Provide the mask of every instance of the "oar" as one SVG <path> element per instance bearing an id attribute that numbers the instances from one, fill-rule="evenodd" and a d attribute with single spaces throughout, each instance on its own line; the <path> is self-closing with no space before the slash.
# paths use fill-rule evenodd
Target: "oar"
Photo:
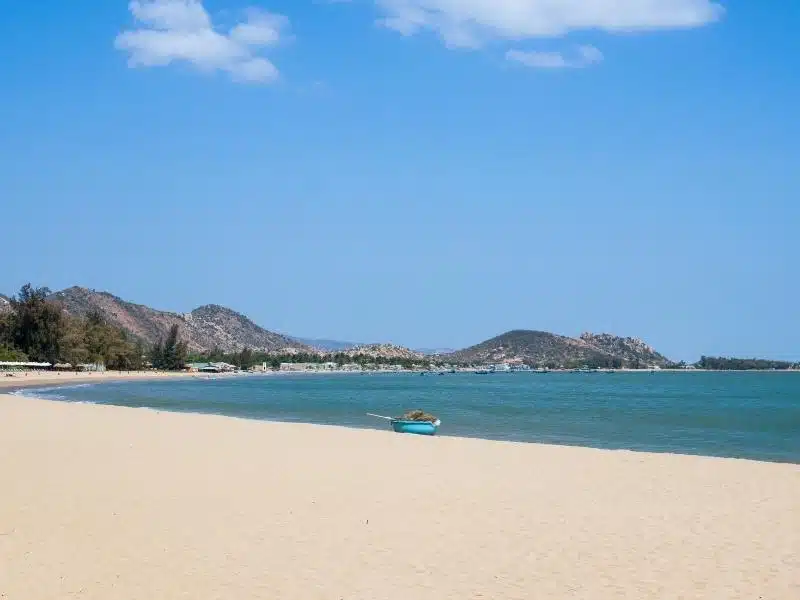
<path id="1" fill-rule="evenodd" d="M 394 420 L 394 418 L 392 417 L 384 416 L 370 413 L 366 413 L 368 417 L 369 416 L 370 416 L 382 419 L 389 420 Z"/>

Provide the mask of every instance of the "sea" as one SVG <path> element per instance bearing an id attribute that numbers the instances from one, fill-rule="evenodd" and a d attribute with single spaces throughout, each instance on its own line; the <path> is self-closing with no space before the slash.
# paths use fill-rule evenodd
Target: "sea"
<path id="1" fill-rule="evenodd" d="M 217 414 L 241 418 L 334 425 L 356 428 L 388 429 L 388 424 L 365 413 L 396 416 L 409 409 L 422 409 L 441 418 L 440 435 L 496 440 L 742 458 L 778 462 L 800 463 L 800 373 L 746 372 L 518 373 L 421 375 L 417 373 L 379 374 L 272 375 L 88 384 L 54 388 L 19 390 L 19 394 L 65 401 L 115 405 L 167 411 Z"/>

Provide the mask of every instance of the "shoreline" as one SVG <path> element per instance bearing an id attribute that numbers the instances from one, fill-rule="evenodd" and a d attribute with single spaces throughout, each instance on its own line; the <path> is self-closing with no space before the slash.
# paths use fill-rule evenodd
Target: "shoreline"
<path id="1" fill-rule="evenodd" d="M 0 403 L 9 398 L 21 398 L 38 401 L 139 410 L 145 409 L 157 413 L 207 416 L 280 425 L 289 424 L 337 428 L 350 431 L 370 431 L 395 435 L 391 430 L 378 427 L 308 421 L 289 421 L 258 416 L 243 416 L 221 412 L 186 410 L 175 408 L 161 408 L 97 402 L 74 402 L 62 397 L 37 396 L 34 392 L 41 391 L 47 393 L 60 389 L 89 384 L 99 385 L 122 382 L 206 379 L 203 375 L 179 373 L 152 373 L 129 377 L 110 374 L 106 377 L 83 380 L 78 376 L 74 380 L 49 383 L 30 381 L 29 385 L 0 387 Z M 575 448 L 614 453 L 623 452 L 646 455 L 665 456 L 675 456 L 742 461 L 757 463 L 794 465 L 800 467 L 800 461 L 787 457 L 758 455 L 754 453 L 738 455 L 710 454 L 699 451 L 672 449 L 653 450 L 646 447 L 623 447 L 602 445 L 602 442 L 590 443 L 506 439 L 466 434 L 456 435 L 444 433 L 436 437 L 441 438 L 484 441 L 490 443 L 531 445 L 562 448 Z M 217 376 L 226 380 L 245 377 L 324 376 L 355 375 L 359 373 L 348 372 L 287 372 L 232 374 Z M 24 393 L 32 388 L 32 393 Z"/>
<path id="2" fill-rule="evenodd" d="M 82 372 L 65 372 L 56 374 L 51 372 L 35 372 L 16 373 L 12 378 L 0 374 L 0 395 L 9 389 L 19 389 L 33 387 L 59 387 L 67 385 L 90 383 L 113 383 L 129 381 L 149 381 L 190 379 L 197 376 L 197 374 L 181 372 L 159 372 L 137 371 L 125 372 L 111 371 L 86 373 Z"/>
<path id="3" fill-rule="evenodd" d="M 377 431 L 51 401 L 0 394 L 0 547 L 0 587 L 11 599 L 52 600 L 79 595 L 86 600 L 125 597 L 191 598 L 256 597 L 327 599 L 452 600 L 480 597 L 513 599 L 530 597 L 653 600 L 667 597 L 788 600 L 794 597 L 800 565 L 800 533 L 786 524 L 800 520 L 800 465 L 447 437 L 425 438 Z"/>
<path id="4" fill-rule="evenodd" d="M 209 412 L 174 410 L 147 406 L 130 406 L 118 404 L 108 404 L 95 402 L 73 401 L 16 393 L 27 388 L 21 388 L 15 391 L 0 390 L 0 404 L 11 399 L 76 406 L 92 406 L 104 409 L 120 409 L 124 411 L 146 411 L 157 414 L 176 415 L 185 415 L 191 417 L 209 417 L 235 421 L 267 424 L 271 426 L 284 426 L 333 429 L 342 431 L 371 432 L 381 435 L 408 437 L 397 433 L 387 428 L 354 426 L 306 421 L 285 421 L 257 417 L 234 415 L 215 412 Z M 657 451 L 640 449 L 579 444 L 501 439 L 476 436 L 439 434 L 435 439 L 461 440 L 471 442 L 517 446 L 535 446 L 549 448 L 575 449 L 614 454 L 627 454 L 660 457 L 670 456 L 718 461 L 740 461 L 749 463 L 794 466 L 800 469 L 800 462 L 788 460 L 773 460 L 754 458 L 668 451 Z M 42 389 L 53 390 L 68 386 L 55 386 Z"/>
<path id="5" fill-rule="evenodd" d="M 246 377 L 260 377 L 310 375 L 324 376 L 335 375 L 422 375 L 439 374 L 439 371 L 419 371 L 365 370 L 361 371 L 343 370 L 320 371 L 311 370 L 307 371 L 277 371 L 220 373 L 210 374 L 185 372 L 121 371 L 89 372 L 74 372 L 24 371 L 11 374 L 0 371 L 0 392 L 10 388 L 22 388 L 40 385 L 51 387 L 75 383 L 140 381 L 174 379 L 196 379 Z M 484 375 L 585 374 L 620 374 L 699 373 L 748 373 L 755 374 L 780 373 L 787 374 L 800 372 L 795 370 L 740 370 L 666 369 L 655 370 L 643 369 L 625 369 L 586 371 L 578 371 L 564 370 L 503 372 L 489 373 Z M 474 374 L 476 370 L 465 370 L 454 373 L 443 371 L 444 376 Z"/>

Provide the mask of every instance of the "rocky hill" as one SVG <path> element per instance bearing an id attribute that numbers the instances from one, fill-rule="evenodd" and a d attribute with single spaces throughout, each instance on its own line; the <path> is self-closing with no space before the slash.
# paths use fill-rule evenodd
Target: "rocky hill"
<path id="1" fill-rule="evenodd" d="M 85 316 L 93 311 L 99 311 L 109 323 L 119 326 L 135 338 L 142 340 L 147 344 L 152 344 L 166 335 L 171 326 L 177 324 L 180 328 L 180 336 L 188 342 L 190 350 L 203 351 L 219 348 L 226 352 L 238 351 L 245 347 L 257 350 L 274 351 L 289 348 L 307 351 L 312 349 L 285 336 L 263 329 L 244 316 L 230 309 L 214 305 L 203 306 L 189 313 L 183 314 L 161 311 L 146 306 L 128 302 L 106 292 L 98 292 L 79 287 L 73 287 L 53 294 L 50 298 L 60 303 L 70 315 Z"/>
<path id="2" fill-rule="evenodd" d="M 640 339 L 628 337 L 620 337 L 609 334 L 601 334 L 583 333 L 579 339 L 607 354 L 621 359 L 629 365 L 637 362 L 648 365 L 665 366 L 672 362 Z"/>
<path id="3" fill-rule="evenodd" d="M 622 338 L 607 334 L 597 335 L 587 333 L 578 338 L 572 338 L 541 331 L 515 330 L 506 333 L 466 349 L 442 357 L 443 359 L 458 362 L 478 364 L 496 363 L 511 360 L 522 360 L 531 365 L 564 367 L 585 364 L 609 364 L 616 363 L 621 366 L 666 366 L 669 361 L 644 343 L 632 338 Z"/>
<path id="4" fill-rule="evenodd" d="M 11 310 L 9 298 L 1 294 L 0 295 L 0 315 Z"/>
<path id="5" fill-rule="evenodd" d="M 363 355 L 375 358 L 420 360 L 424 358 L 424 354 L 403 347 L 392 344 L 371 344 L 367 345 L 361 345 L 343 352 L 349 356 Z"/>
<path id="6" fill-rule="evenodd" d="M 207 348 L 219 347 L 226 351 L 247 348 L 265 351 L 291 349 L 311 352 L 311 348 L 288 337 L 262 328 L 243 315 L 228 308 L 216 305 L 207 305 L 196 309 L 190 313 L 183 316 L 187 326 L 187 331 Z"/>

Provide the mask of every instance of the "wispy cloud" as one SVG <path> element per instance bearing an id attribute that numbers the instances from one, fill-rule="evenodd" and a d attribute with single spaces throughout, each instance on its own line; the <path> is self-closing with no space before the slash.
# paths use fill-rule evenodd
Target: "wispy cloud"
<path id="1" fill-rule="evenodd" d="M 576 31 L 599 31 L 613 33 L 702 27 L 718 20 L 724 15 L 724 8 L 717 0 L 375 0 L 381 13 L 379 24 L 407 36 L 427 31 L 438 35 L 445 45 L 452 48 L 479 48 L 490 42 L 516 42 L 560 38 Z M 574 68 L 585 67 L 603 61 L 602 52 L 591 46 L 579 46 L 574 56 L 559 52 L 508 50 L 505 58 L 534 68 Z"/>
<path id="2" fill-rule="evenodd" d="M 586 45 L 578 47 L 573 55 L 567 55 L 561 52 L 547 52 L 508 50 L 506 54 L 506 59 L 533 68 L 546 69 L 584 68 L 603 61 L 603 55 L 596 47 Z"/>
<path id="3" fill-rule="evenodd" d="M 697 27 L 718 20 L 725 10 L 715 0 L 442 0 L 376 0 L 383 15 L 378 22 L 407 36 L 426 29 L 437 33 L 448 45 L 474 47 L 495 39 L 516 40 L 547 37 L 559 37 L 578 30 L 600 30 L 611 32 Z"/>
<path id="4" fill-rule="evenodd" d="M 201 0 L 135 0 L 129 3 L 129 9 L 135 19 L 136 28 L 119 33 L 115 41 L 115 48 L 129 53 L 129 66 L 134 67 L 147 67 L 166 66 L 176 62 L 187 62 L 204 71 L 226 71 L 234 80 L 242 82 L 272 82 L 278 78 L 279 72 L 273 63 L 263 55 L 264 50 L 279 43 L 288 27 L 287 17 L 252 8 L 246 11 L 244 20 L 225 31 L 216 27 Z"/>

